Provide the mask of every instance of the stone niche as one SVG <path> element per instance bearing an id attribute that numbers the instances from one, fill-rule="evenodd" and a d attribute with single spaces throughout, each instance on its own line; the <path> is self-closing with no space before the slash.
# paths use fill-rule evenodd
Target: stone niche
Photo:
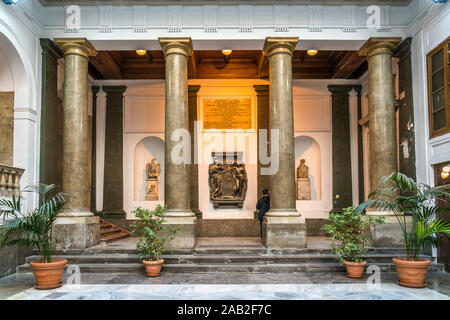
<path id="1" fill-rule="evenodd" d="M 242 160 L 243 156 L 243 152 L 233 152 L 229 153 L 217 152 L 213 152 L 212 155 L 213 162 L 209 166 L 209 184 L 210 198 L 213 204 L 214 208 L 242 208 L 247 193 L 248 179 L 245 165 Z"/>

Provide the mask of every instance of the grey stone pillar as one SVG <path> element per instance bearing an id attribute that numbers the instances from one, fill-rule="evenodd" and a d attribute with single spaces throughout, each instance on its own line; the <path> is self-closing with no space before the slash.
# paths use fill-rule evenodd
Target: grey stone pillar
<path id="1" fill-rule="evenodd" d="M 198 92 L 200 89 L 200 85 L 189 85 L 188 88 L 188 94 L 189 116 L 189 130 L 191 137 L 191 154 L 190 177 L 190 207 L 198 219 L 202 217 L 202 214 L 199 208 L 198 178 L 198 163 L 195 163 L 195 152 L 198 152 L 195 149 L 196 142 L 195 141 L 196 136 L 194 123 L 198 120 L 197 108 Z"/>
<path id="2" fill-rule="evenodd" d="M 42 50 L 42 87 L 41 118 L 40 141 L 40 183 L 53 184 L 57 185 L 60 191 L 62 183 L 62 135 L 58 126 L 62 123 L 62 108 L 58 94 L 58 81 L 57 77 L 58 65 L 58 59 L 62 57 L 62 53 L 58 47 L 49 39 L 40 39 L 40 43 Z"/>
<path id="3" fill-rule="evenodd" d="M 182 230 L 178 233 L 172 244 L 173 248 L 194 248 L 195 244 L 195 215 L 190 208 L 191 204 L 190 199 L 190 164 L 183 163 L 179 164 L 175 163 L 172 159 L 172 151 L 182 141 L 178 141 L 172 137 L 176 130 L 180 129 L 185 132 L 189 132 L 189 116 L 188 97 L 187 74 L 187 64 L 189 56 L 192 54 L 192 43 L 190 38 L 158 38 L 164 53 L 166 62 L 165 69 L 165 171 L 165 204 L 167 208 L 168 223 L 181 226 Z M 191 146 L 190 140 L 187 146 Z"/>
<path id="4" fill-rule="evenodd" d="M 63 120 L 63 165 L 62 186 L 63 192 L 70 194 L 64 211 L 57 220 L 54 230 L 55 244 L 57 248 L 85 248 L 97 244 L 100 239 L 100 230 L 98 220 L 90 210 L 90 175 L 91 171 L 89 155 L 89 145 L 88 100 L 88 62 L 89 56 L 96 56 L 96 49 L 85 38 L 73 38 L 69 39 L 55 39 L 56 43 L 63 52 L 65 60 L 65 68 Z"/>
<path id="5" fill-rule="evenodd" d="M 106 95 L 106 114 L 105 145 L 104 174 L 103 208 L 100 214 L 107 219 L 125 219 L 125 214 L 123 207 L 123 109 L 124 107 L 123 102 L 124 98 L 123 95 L 126 90 L 126 86 L 103 86 L 102 88 Z"/>
<path id="6" fill-rule="evenodd" d="M 369 167 L 370 183 L 370 192 L 379 188 L 379 180 L 383 177 L 397 171 L 397 148 L 396 125 L 392 71 L 392 56 L 395 46 L 400 42 L 401 38 L 370 38 L 363 46 L 360 50 L 360 55 L 367 56 L 369 71 L 369 115 L 370 163 Z M 402 231 L 398 223 L 397 219 L 392 212 L 383 211 L 369 210 L 366 214 L 375 215 L 384 215 L 386 223 L 382 225 L 378 225 L 372 228 L 372 233 L 373 245 L 379 247 L 400 247 L 404 245 Z M 411 217 L 407 217 L 407 221 L 411 223 Z"/>
<path id="7" fill-rule="evenodd" d="M 363 147 L 362 126 L 358 124 L 358 183 L 359 187 L 358 192 L 359 202 L 363 202 L 365 197 L 364 180 L 364 168 Z M 362 85 L 355 85 L 354 88 L 357 94 L 357 105 L 358 111 L 357 113 L 358 117 L 358 121 L 362 116 L 362 102 L 361 98 Z"/>
<path id="8" fill-rule="evenodd" d="M 327 89 L 331 92 L 332 106 L 332 173 L 333 197 L 333 212 L 342 212 L 342 209 L 353 204 L 352 197 L 351 153 L 350 130 L 350 119 L 349 92 L 353 89 L 353 85 L 329 85 Z"/>
<path id="9" fill-rule="evenodd" d="M 266 38 L 263 51 L 269 56 L 270 72 L 270 91 L 269 124 L 271 130 L 279 130 L 279 141 L 272 141 L 271 148 L 278 142 L 279 146 L 279 167 L 278 172 L 270 176 L 271 194 L 271 208 L 264 218 L 263 227 L 263 242 L 267 248 L 300 248 L 306 246 L 306 228 L 305 221 L 296 210 L 295 167 L 295 155 L 293 109 L 292 74 L 292 55 L 299 38 Z"/>

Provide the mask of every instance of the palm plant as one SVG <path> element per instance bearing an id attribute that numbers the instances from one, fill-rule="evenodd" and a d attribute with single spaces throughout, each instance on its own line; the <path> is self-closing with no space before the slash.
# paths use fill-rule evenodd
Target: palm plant
<path id="1" fill-rule="evenodd" d="M 401 173 L 395 172 L 380 179 L 380 188 L 369 195 L 370 199 L 360 204 L 357 208 L 357 212 L 363 213 L 366 209 L 371 208 L 380 210 L 393 212 L 399 222 L 404 238 L 407 256 L 407 260 L 412 261 L 418 260 L 418 254 L 427 244 L 435 247 L 439 247 L 439 241 L 436 235 L 442 233 L 450 236 L 450 223 L 444 220 L 439 218 L 439 213 L 449 209 L 436 206 L 436 201 L 447 203 L 450 192 L 449 185 L 437 187 L 417 183 L 412 179 Z M 406 214 L 412 215 L 413 220 L 411 228 L 408 228 Z"/>
<path id="2" fill-rule="evenodd" d="M 34 247 L 38 249 L 42 258 L 43 263 L 51 263 L 52 229 L 58 214 L 66 203 L 64 194 L 60 192 L 49 197 L 50 192 L 55 189 L 55 185 L 38 184 L 28 186 L 22 191 L 27 192 L 34 192 L 39 194 L 41 201 L 41 205 L 34 209 L 26 213 L 22 213 L 21 197 L 12 196 L 12 200 L 4 199 L 0 199 L 0 217 L 3 223 L 0 226 L 0 231 L 3 231 L 0 240 L 0 248 L 7 246 Z"/>

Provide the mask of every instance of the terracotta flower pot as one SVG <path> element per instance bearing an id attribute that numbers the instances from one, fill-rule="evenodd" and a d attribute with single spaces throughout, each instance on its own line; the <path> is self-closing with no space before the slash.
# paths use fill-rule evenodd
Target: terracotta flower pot
<path id="1" fill-rule="evenodd" d="M 418 260 L 414 261 L 410 261 L 405 258 L 407 257 L 401 257 L 392 259 L 396 267 L 399 279 L 398 284 L 406 287 L 417 288 L 422 288 L 426 286 L 425 280 L 426 276 L 427 270 L 430 264 L 430 260 L 423 259 L 419 258 Z"/>
<path id="2" fill-rule="evenodd" d="M 344 263 L 346 267 L 347 272 L 346 276 L 352 278 L 362 278 L 364 277 L 363 272 L 364 274 L 364 270 L 366 263 L 366 261 L 358 262 L 353 262 L 344 260 Z"/>
<path id="3" fill-rule="evenodd" d="M 162 259 L 155 261 L 143 260 L 143 261 L 145 268 L 146 274 L 144 274 L 148 277 L 155 277 L 160 276 L 161 273 L 161 269 L 164 262 L 164 259 Z"/>
<path id="4" fill-rule="evenodd" d="M 61 280 L 67 261 L 66 259 L 52 259 L 50 263 L 44 263 L 37 261 L 30 262 L 31 267 L 33 271 L 35 278 L 35 289 L 45 290 L 57 288 L 61 286 L 62 284 Z"/>

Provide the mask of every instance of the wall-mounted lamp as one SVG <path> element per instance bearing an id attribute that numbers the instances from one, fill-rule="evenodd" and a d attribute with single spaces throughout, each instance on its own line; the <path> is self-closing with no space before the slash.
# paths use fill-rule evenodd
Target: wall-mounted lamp
<path id="1" fill-rule="evenodd" d="M 311 50 L 307 50 L 307 53 L 309 56 L 313 56 L 317 55 L 318 51 L 319 50 L 313 49 L 309 49 Z"/>
<path id="2" fill-rule="evenodd" d="M 136 50 L 136 53 L 140 56 L 144 56 L 147 52 L 147 50 Z"/>
<path id="3" fill-rule="evenodd" d="M 222 53 L 224 56 L 225 63 L 228 63 L 230 59 L 232 51 L 231 49 L 224 49 L 223 48 Z"/>
<path id="4" fill-rule="evenodd" d="M 444 179 L 448 178 L 450 175 L 450 164 L 446 166 L 445 166 L 442 168 L 441 177 Z"/>
<path id="5" fill-rule="evenodd" d="M 3 0 L 4 3 L 8 5 L 13 5 L 17 4 L 22 0 Z"/>

